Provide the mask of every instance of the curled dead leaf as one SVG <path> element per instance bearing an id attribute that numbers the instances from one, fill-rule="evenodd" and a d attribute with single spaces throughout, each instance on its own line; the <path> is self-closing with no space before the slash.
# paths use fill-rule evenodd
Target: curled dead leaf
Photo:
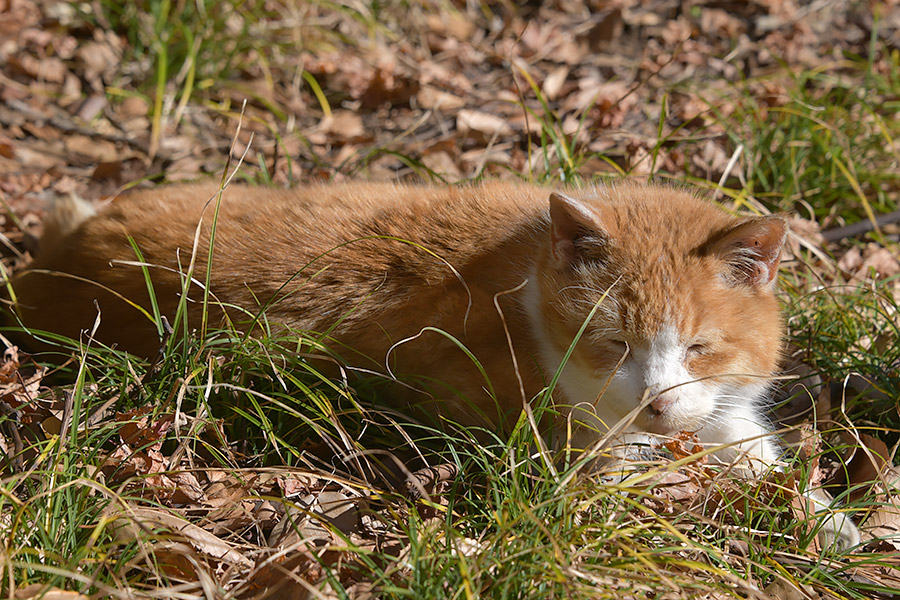
<path id="1" fill-rule="evenodd" d="M 457 127 L 460 132 L 465 134 L 471 131 L 475 131 L 490 137 L 496 136 L 511 135 L 514 131 L 504 118 L 486 112 L 467 109 L 461 109 L 457 115 Z"/>
<path id="2" fill-rule="evenodd" d="M 861 249 L 857 246 L 853 246 L 841 256 L 837 263 L 838 268 L 848 273 L 856 273 L 863 261 Z"/>
<path id="3" fill-rule="evenodd" d="M 862 540 L 868 542 L 879 550 L 893 552 L 900 552 L 900 467 L 894 467 L 886 468 L 881 475 L 881 485 L 877 486 L 881 492 L 875 495 L 875 501 L 870 504 L 867 509 L 867 516 L 863 524 L 860 528 Z"/>
<path id="4" fill-rule="evenodd" d="M 856 448 L 845 469 L 837 472 L 837 478 L 842 479 L 846 476 L 846 481 L 841 481 L 842 484 L 848 486 L 851 490 L 849 497 L 851 501 L 855 500 L 869 493 L 873 486 L 879 484 L 885 469 L 890 468 L 888 461 L 891 454 L 886 444 L 882 441 L 866 433 L 859 433 L 858 440 L 862 445 Z"/>
<path id="5" fill-rule="evenodd" d="M 561 65 L 549 73 L 545 79 L 542 88 L 544 95 L 550 100 L 556 100 L 559 96 L 568 76 L 570 71 L 569 67 L 565 65 Z"/>
<path id="6" fill-rule="evenodd" d="M 872 243 L 867 246 L 862 265 L 860 267 L 858 275 L 867 276 L 873 272 L 877 278 L 882 279 L 891 277 L 900 273 L 900 263 L 894 253 L 887 248 Z"/>
<path id="7" fill-rule="evenodd" d="M 662 446 L 671 452 L 675 460 L 679 460 L 699 453 L 703 451 L 703 447 L 696 435 L 697 432 L 680 431 L 673 436 L 667 439 Z M 706 456 L 698 457 L 696 461 L 701 464 L 705 464 L 708 460 Z"/>
<path id="8" fill-rule="evenodd" d="M 160 536 L 170 540 L 179 538 L 205 557 L 247 568 L 253 566 L 253 562 L 237 550 L 235 546 L 178 516 L 170 512 L 149 508 L 136 508 L 129 510 L 123 510 L 117 514 L 112 530 L 119 541 L 130 541 L 136 539 L 146 539 L 146 531 L 165 531 Z"/>
<path id="9" fill-rule="evenodd" d="M 465 100 L 458 96 L 438 89 L 430 86 L 423 86 L 416 95 L 416 99 L 421 107 L 427 109 L 438 109 L 450 111 L 458 109 L 465 105 Z"/>
<path id="10" fill-rule="evenodd" d="M 332 530 L 348 535 L 359 528 L 361 516 L 361 504 L 364 499 L 347 490 L 326 490 L 308 494 L 296 500 L 293 506 L 289 506 L 285 518 L 274 527 L 268 541 L 269 545 L 275 547 L 289 547 L 301 541 L 317 545 L 331 541 L 333 537 Z"/>

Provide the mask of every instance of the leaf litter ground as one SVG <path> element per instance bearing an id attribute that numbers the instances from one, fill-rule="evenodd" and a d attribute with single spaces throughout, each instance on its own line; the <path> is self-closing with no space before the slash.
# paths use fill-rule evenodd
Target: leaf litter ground
<path id="1" fill-rule="evenodd" d="M 535 596 L 696 597 L 886 597 L 898 589 L 896 475 L 891 443 L 896 443 L 897 338 L 893 279 L 897 276 L 897 181 L 892 119 L 900 89 L 896 49 L 900 19 L 895 3 L 623 0 L 592 5 L 562 1 L 522 7 L 424 4 L 350 5 L 310 2 L 196 3 L 208 11 L 192 35 L 189 8 L 178 4 L 186 29 L 171 28 L 155 3 L 117 10 L 107 4 L 0 0 L 0 186 L 3 202 L 3 267 L 10 273 L 27 263 L 51 199 L 67 192 L 103 201 L 127 187 L 222 174 L 244 100 L 248 100 L 235 152 L 251 149 L 239 175 L 253 182 L 286 185 L 314 179 L 431 179 L 452 182 L 483 177 L 524 177 L 546 181 L 635 176 L 690 180 L 742 209 L 793 213 L 787 271 L 794 356 L 788 373 L 800 372 L 807 391 L 782 404 L 780 418 L 802 426 L 785 433 L 806 459 L 798 472 L 773 475 L 749 490 L 694 457 L 690 437 L 666 449 L 668 460 L 646 466 L 600 495 L 592 486 L 573 486 L 552 537 L 561 545 L 545 563 L 561 588 L 541 588 L 544 570 L 524 570 Z M 245 451 L 221 412 L 184 407 L 181 400 L 214 394 L 221 381 L 191 381 L 215 372 L 215 362 L 150 391 L 156 374 L 131 365 L 118 378 L 67 384 L 49 366 L 9 348 L 0 367 L 0 402 L 7 489 L 4 593 L 23 598 L 88 594 L 151 595 L 165 588 L 190 597 L 365 597 L 400 595 L 427 565 L 437 574 L 456 562 L 432 596 L 493 595 L 515 587 L 510 567 L 543 555 L 522 545 L 517 532 L 472 511 L 469 496 L 489 493 L 494 481 L 468 476 L 445 454 L 428 454 L 429 467 L 392 480 L 353 453 L 360 450 L 335 414 L 328 416 L 330 431 L 300 450 L 270 441 L 281 463 Z M 96 544 L 122 553 L 119 561 L 85 552 L 91 568 L 65 586 L 35 553 L 55 554 L 16 530 L 38 514 L 28 510 L 62 485 L 83 486 L 101 509 L 73 527 L 92 532 L 78 547 Z M 796 481 L 827 482 L 859 504 L 867 545 L 855 555 L 822 559 Z M 814 341 L 831 333 L 828 311 L 794 300 L 819 289 L 836 296 L 863 288 L 874 292 L 852 308 L 870 328 L 844 323 L 840 353 Z M 860 419 L 853 403 L 883 407 L 892 420 Z M 75 480 L 54 479 L 65 447 Z M 843 160 L 841 168 L 815 162 L 827 149 Z M 61 373 L 85 372 L 78 356 Z M 533 498 L 544 514 L 563 508 Z M 822 149 L 820 131 L 839 142 Z M 849 95 L 847 112 L 830 112 Z M 328 463 L 327 444 L 343 461 Z M 810 576 L 824 565 L 829 577 Z"/>

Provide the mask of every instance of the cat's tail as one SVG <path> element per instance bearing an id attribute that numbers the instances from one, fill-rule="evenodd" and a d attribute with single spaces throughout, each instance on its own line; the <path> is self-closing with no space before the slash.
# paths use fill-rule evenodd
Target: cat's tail
<path id="1" fill-rule="evenodd" d="M 33 252 L 38 259 L 48 254 L 57 247 L 83 223 L 95 215 L 96 211 L 91 203 L 70 192 L 55 198 L 43 221 L 43 234 L 38 241 Z M 0 327 L 12 329 L 0 333 L 0 352 L 4 346 L 8 348 L 15 344 L 30 347 L 41 347 L 31 336 L 24 333 L 16 289 L 21 283 L 22 274 L 34 265 L 34 261 L 22 271 L 7 279 L 0 278 Z"/>
<path id="2" fill-rule="evenodd" d="M 44 218 L 43 225 L 43 233 L 38 244 L 37 252 L 42 255 L 55 247 L 65 238 L 77 229 L 81 224 L 95 215 L 97 211 L 90 202 L 81 198 L 74 193 L 70 193 L 56 198 L 51 209 Z"/>

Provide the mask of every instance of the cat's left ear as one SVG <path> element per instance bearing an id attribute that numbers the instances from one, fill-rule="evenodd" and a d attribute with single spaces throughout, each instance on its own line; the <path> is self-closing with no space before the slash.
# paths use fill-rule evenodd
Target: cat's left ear
<path id="1" fill-rule="evenodd" d="M 576 242 L 587 235 L 597 238 L 605 238 L 607 235 L 601 223 L 600 215 L 586 205 L 583 201 L 558 192 L 552 192 L 549 201 L 551 224 L 551 250 L 554 266 L 558 269 L 565 269 L 571 267 L 578 260 L 578 250 Z"/>
<path id="2" fill-rule="evenodd" d="M 731 266 L 733 279 L 736 283 L 749 286 L 755 289 L 771 288 L 774 284 L 780 262 L 781 251 L 788 233 L 788 225 L 784 218 L 777 216 L 768 216 L 751 219 L 729 230 L 713 241 L 709 249 L 710 253 L 720 256 Z"/>

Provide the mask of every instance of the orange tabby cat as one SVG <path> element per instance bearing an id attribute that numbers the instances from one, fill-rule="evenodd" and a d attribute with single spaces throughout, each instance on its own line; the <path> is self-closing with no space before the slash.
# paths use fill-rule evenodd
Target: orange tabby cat
<path id="1" fill-rule="evenodd" d="M 429 393 L 406 395 L 404 402 L 434 401 L 445 414 L 462 423 L 508 425 L 553 376 L 579 330 L 587 324 L 553 392 L 557 406 L 574 429 L 573 446 L 586 448 L 630 414 L 627 431 L 663 434 L 695 430 L 703 443 L 730 445 L 722 454 L 748 453 L 769 463 L 779 455 L 760 410 L 781 352 L 783 327 L 773 289 L 787 226 L 779 217 L 737 218 L 682 190 L 633 184 L 557 192 L 530 185 L 495 182 L 467 187 L 428 187 L 365 183 L 310 186 L 288 191 L 230 185 L 224 193 L 216 232 L 210 291 L 235 322 L 247 322 L 265 306 L 265 319 L 303 331 L 329 332 L 329 344 L 346 365 L 399 377 L 420 376 L 443 384 L 414 384 Z M 28 327 L 78 337 L 96 318 L 95 298 L 102 313 L 96 339 L 146 357 L 159 347 L 156 325 L 120 297 L 149 308 L 147 285 L 128 239 L 133 238 L 150 270 L 160 312 L 172 319 L 181 293 L 197 225 L 203 217 L 194 281 L 204 282 L 212 209 L 203 209 L 218 190 L 213 184 L 171 186 L 134 193 L 120 199 L 68 235 L 49 243 L 30 268 L 13 280 L 19 315 Z M 836 516 L 824 527 L 846 547 L 859 539 L 850 520 Z M 203 290 L 196 284 L 189 287 L 189 323 L 199 325 Z M 464 344 L 484 368 L 486 378 L 458 344 Z M 211 321 L 221 322 L 223 308 L 215 308 Z"/>

